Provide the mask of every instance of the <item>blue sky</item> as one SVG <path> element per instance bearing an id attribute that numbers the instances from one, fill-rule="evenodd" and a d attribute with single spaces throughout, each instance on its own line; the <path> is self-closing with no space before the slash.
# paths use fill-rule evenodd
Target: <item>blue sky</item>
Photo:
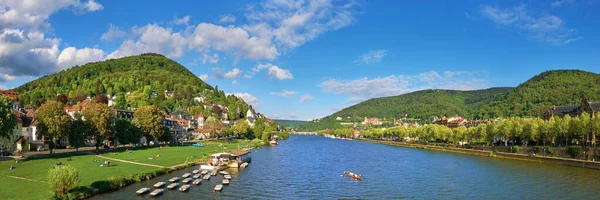
<path id="1" fill-rule="evenodd" d="M 0 0 L 0 88 L 13 88 L 42 75 L 52 73 L 89 62 L 149 52 L 157 52 L 176 60 L 209 84 L 241 97 L 271 118 L 307 120 L 326 116 L 340 109 L 370 98 L 397 95 L 418 90 L 433 88 L 467 90 L 501 86 L 515 86 L 537 74 L 549 69 L 579 69 L 600 73 L 600 2 L 587 0 L 527 1 L 432 1 L 426 2 L 402 1 L 268 0 L 256 2 L 227 0 L 215 1 L 156 1 L 48 0 L 42 1 Z"/>

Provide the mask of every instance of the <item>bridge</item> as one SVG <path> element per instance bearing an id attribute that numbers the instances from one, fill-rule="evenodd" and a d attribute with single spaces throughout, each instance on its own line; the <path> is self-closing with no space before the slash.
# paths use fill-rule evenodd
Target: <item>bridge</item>
<path id="1" fill-rule="evenodd" d="M 315 132 L 291 132 L 291 134 L 302 135 L 316 135 L 319 133 Z"/>

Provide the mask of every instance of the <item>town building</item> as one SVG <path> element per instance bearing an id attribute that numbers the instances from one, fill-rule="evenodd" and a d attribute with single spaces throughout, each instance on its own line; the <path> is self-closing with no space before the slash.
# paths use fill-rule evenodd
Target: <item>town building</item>
<path id="1" fill-rule="evenodd" d="M 12 104 L 13 110 L 18 111 L 19 109 L 19 96 L 18 92 L 13 91 L 9 90 L 0 90 L 0 96 L 5 96 L 10 98 L 13 99 L 13 103 Z"/>
<path id="2" fill-rule="evenodd" d="M 461 117 L 452 117 L 448 118 L 444 116 L 440 119 L 435 119 L 431 122 L 434 124 L 442 125 L 446 126 L 450 128 L 455 128 L 460 126 L 464 126 L 466 125 L 468 121 L 465 119 Z"/>
<path id="3" fill-rule="evenodd" d="M 555 116 L 563 118 L 566 115 L 570 115 L 571 117 L 575 117 L 580 115 L 585 112 L 591 114 L 600 111 L 600 102 L 591 102 L 586 98 L 588 97 L 584 97 L 581 102 L 580 104 L 571 105 L 563 106 L 553 106 L 547 109 L 542 115 L 543 119 L 547 120 Z"/>
<path id="4" fill-rule="evenodd" d="M 360 124 L 365 125 L 381 125 L 382 123 L 382 121 L 378 118 L 371 118 L 365 117 L 363 122 Z"/>

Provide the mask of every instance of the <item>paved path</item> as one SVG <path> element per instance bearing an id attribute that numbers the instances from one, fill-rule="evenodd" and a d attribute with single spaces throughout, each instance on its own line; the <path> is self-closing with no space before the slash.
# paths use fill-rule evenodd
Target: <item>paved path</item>
<path id="1" fill-rule="evenodd" d="M 100 155 L 94 155 L 97 157 L 121 162 L 134 164 L 147 166 L 161 168 L 169 168 L 163 166 L 150 164 L 144 163 L 142 163 L 131 161 L 119 159 L 107 157 Z"/>
<path id="2" fill-rule="evenodd" d="M 26 178 L 15 176 L 13 176 L 1 174 L 1 175 L 11 178 L 23 180 L 32 181 L 46 183 L 45 181 L 36 180 L 32 179 Z"/>

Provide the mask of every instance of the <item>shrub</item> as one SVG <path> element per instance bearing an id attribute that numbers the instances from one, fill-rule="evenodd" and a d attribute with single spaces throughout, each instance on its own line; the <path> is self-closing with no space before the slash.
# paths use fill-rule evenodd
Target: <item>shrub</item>
<path id="1" fill-rule="evenodd" d="M 517 146 L 513 146 L 510 148 L 510 152 L 513 153 L 518 153 L 519 149 L 519 147 Z"/>
<path id="2" fill-rule="evenodd" d="M 551 155 L 553 152 L 552 148 L 548 146 L 546 146 L 545 148 L 544 146 L 545 152 L 546 154 Z"/>
<path id="3" fill-rule="evenodd" d="M 54 168 L 49 170 L 48 175 L 48 182 L 52 191 L 60 195 L 64 194 L 70 189 L 77 185 L 79 183 L 80 179 L 77 169 L 71 166 L 58 166 Z"/>
<path id="4" fill-rule="evenodd" d="M 583 152 L 583 148 L 580 146 L 568 146 L 567 151 L 569 155 L 573 158 L 575 158 L 582 154 Z"/>
<path id="5" fill-rule="evenodd" d="M 264 145 L 265 144 L 262 140 L 258 139 L 255 139 L 251 141 L 251 146 L 254 147 L 259 147 Z"/>
<path id="6" fill-rule="evenodd" d="M 543 147 L 539 146 L 534 146 L 533 148 L 533 152 L 537 154 L 541 153 L 543 151 Z"/>

